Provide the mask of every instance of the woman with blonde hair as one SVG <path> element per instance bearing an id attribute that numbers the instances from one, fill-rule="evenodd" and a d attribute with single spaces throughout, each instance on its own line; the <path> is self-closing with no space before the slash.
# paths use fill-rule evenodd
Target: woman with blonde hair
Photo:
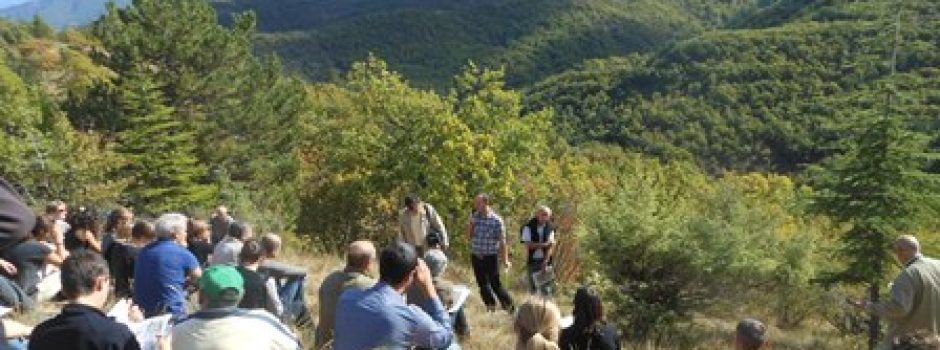
<path id="1" fill-rule="evenodd" d="M 557 343 L 559 333 L 560 313 L 556 305 L 551 301 L 543 297 L 531 296 L 522 304 L 517 309 L 514 324 L 514 330 L 517 337 L 515 350 L 559 350 Z"/>

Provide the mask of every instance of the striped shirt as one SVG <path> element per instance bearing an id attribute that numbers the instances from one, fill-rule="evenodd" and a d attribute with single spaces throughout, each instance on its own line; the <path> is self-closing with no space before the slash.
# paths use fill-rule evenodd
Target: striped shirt
<path id="1" fill-rule="evenodd" d="M 500 241 L 504 238 L 505 230 L 502 218 L 498 216 L 495 212 L 490 211 L 489 215 L 483 215 L 475 212 L 471 217 L 473 237 L 471 243 L 471 252 L 475 255 L 497 255 Z"/>

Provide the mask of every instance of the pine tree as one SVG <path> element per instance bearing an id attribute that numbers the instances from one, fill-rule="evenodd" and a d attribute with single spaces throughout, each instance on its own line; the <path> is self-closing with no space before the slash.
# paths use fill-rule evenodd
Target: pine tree
<path id="1" fill-rule="evenodd" d="M 813 206 L 816 212 L 827 215 L 848 228 L 843 234 L 840 254 L 846 263 L 845 268 L 826 277 L 826 281 L 868 285 L 871 300 L 877 301 L 892 259 L 890 246 L 897 235 L 913 231 L 928 217 L 937 213 L 939 208 L 937 194 L 940 189 L 938 176 L 924 171 L 930 155 L 926 136 L 905 129 L 900 118 L 889 110 L 885 115 L 877 116 L 869 115 L 861 121 L 858 133 L 849 144 L 849 149 L 828 164 L 828 168 L 817 179 L 817 193 Z M 872 318 L 870 332 L 870 345 L 873 346 L 879 330 L 877 318 Z"/>
<path id="2" fill-rule="evenodd" d="M 178 118 L 173 108 L 166 106 L 158 85 L 144 74 L 136 74 L 131 77 L 123 92 L 123 108 L 131 127 L 120 134 L 118 151 L 127 157 L 129 163 L 121 171 L 133 178 L 126 191 L 127 199 L 137 212 L 157 213 L 190 209 L 196 206 L 208 206 L 215 197 L 217 189 L 199 182 L 207 176 L 207 168 L 199 163 L 195 155 L 196 143 L 196 134 L 190 127 Z"/>

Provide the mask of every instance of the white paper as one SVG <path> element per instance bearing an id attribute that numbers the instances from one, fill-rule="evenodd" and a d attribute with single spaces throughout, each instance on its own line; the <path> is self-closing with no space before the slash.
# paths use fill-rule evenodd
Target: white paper
<path id="1" fill-rule="evenodd" d="M 132 303 L 127 299 L 120 299 L 106 315 L 113 318 L 118 322 L 126 325 L 135 336 L 141 346 L 141 350 L 158 350 L 156 339 L 158 335 L 165 335 L 169 334 L 169 325 L 172 315 L 165 315 L 148 318 L 140 322 L 131 322 L 129 319 L 129 309 Z"/>
<path id="2" fill-rule="evenodd" d="M 452 290 L 453 296 L 453 303 L 448 312 L 452 313 L 461 309 L 468 298 L 470 294 L 470 288 L 466 285 L 455 285 Z"/>
<path id="3" fill-rule="evenodd" d="M 136 337 L 140 345 L 142 350 L 158 350 L 159 348 L 156 342 L 158 335 L 164 336 L 169 334 L 169 325 L 172 315 L 168 314 L 149 318 L 148 318 L 141 322 L 133 323 L 128 324 L 128 327 Z"/>
<path id="4" fill-rule="evenodd" d="M 562 317 L 560 321 L 560 327 L 564 329 L 569 327 L 574 324 L 574 319 L 573 315 L 569 315 L 569 316 Z"/>

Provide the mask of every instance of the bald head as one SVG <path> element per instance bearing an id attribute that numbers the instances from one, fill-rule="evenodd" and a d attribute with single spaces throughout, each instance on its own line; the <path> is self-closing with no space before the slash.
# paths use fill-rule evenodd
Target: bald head
<path id="1" fill-rule="evenodd" d="M 376 255 L 376 248 L 372 242 L 364 240 L 352 242 L 348 247 L 346 255 L 346 268 L 351 270 L 360 271 L 364 271 L 368 270 L 370 266 L 375 259 Z"/>
<path id="2" fill-rule="evenodd" d="M 282 241 L 280 236 L 276 234 L 272 233 L 268 233 L 263 235 L 261 241 L 261 245 L 263 249 L 265 257 L 272 259 L 276 258 L 279 254 L 282 245 Z"/>
<path id="3" fill-rule="evenodd" d="M 893 251 L 899 263 L 906 264 L 912 259 L 920 254 L 920 245 L 916 237 L 909 235 L 903 235 L 896 239 L 894 243 Z"/>
<path id="4" fill-rule="evenodd" d="M 915 236 L 909 235 L 903 235 L 898 238 L 895 242 L 895 249 L 911 251 L 915 253 L 920 253 L 920 245 L 918 241 Z"/>

